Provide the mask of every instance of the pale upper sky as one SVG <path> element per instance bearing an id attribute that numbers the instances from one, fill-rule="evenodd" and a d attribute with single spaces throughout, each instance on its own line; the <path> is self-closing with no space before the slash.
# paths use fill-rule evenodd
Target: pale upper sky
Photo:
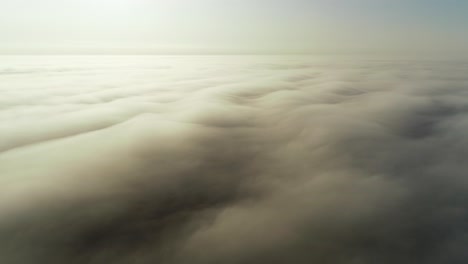
<path id="1" fill-rule="evenodd" d="M 462 0 L 0 0 L 0 53 L 102 53 L 106 54 L 137 53 L 292 53 L 300 52 L 323 53 L 409 53 L 415 52 L 430 53 L 468 53 L 468 0 Z"/>

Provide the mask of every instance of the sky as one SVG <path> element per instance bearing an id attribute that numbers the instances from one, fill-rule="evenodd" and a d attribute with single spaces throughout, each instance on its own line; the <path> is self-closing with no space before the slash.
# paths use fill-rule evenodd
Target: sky
<path id="1" fill-rule="evenodd" d="M 0 0 L 0 53 L 91 53 L 95 54 L 144 53 L 336 53 L 439 53 L 468 54 L 468 1 L 464 0 L 258 0 L 68 0 Z"/>

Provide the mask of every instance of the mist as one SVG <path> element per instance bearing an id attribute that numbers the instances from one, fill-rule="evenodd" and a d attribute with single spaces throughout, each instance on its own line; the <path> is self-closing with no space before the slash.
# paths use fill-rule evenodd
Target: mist
<path id="1" fill-rule="evenodd" d="M 468 183 L 466 178 L 468 145 L 466 137 L 468 115 L 468 62 L 459 60 L 335 58 L 331 57 L 275 56 L 3 56 L 0 61 L 0 262 L 12 264 L 104 263 L 125 264 L 293 263 L 356 264 L 390 263 L 461 264 L 467 260 L 468 231 L 467 216 Z"/>

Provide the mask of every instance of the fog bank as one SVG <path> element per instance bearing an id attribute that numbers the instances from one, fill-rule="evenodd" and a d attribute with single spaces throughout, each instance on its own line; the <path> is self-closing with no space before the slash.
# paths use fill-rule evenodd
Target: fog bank
<path id="1" fill-rule="evenodd" d="M 216 264 L 260 263 L 387 264 L 459 264 L 466 263 L 468 240 L 468 182 L 467 178 L 468 128 L 468 61 L 345 59 L 308 57 L 236 56 L 75 56 L 3 56 L 0 64 L 0 262 L 17 264 L 102 263 L 125 264 L 167 263 Z"/>

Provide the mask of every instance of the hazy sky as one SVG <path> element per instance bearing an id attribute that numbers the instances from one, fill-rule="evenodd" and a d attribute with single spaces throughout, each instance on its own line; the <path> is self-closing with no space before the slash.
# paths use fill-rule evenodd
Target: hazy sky
<path id="1" fill-rule="evenodd" d="M 355 52 L 376 53 L 384 52 L 397 53 L 423 52 L 430 53 L 468 53 L 468 1 L 464 0 L 40 0 L 0 0 L 0 53 L 91 53 L 238 52 L 315 52 L 329 53 L 340 52 L 351 53 Z"/>

